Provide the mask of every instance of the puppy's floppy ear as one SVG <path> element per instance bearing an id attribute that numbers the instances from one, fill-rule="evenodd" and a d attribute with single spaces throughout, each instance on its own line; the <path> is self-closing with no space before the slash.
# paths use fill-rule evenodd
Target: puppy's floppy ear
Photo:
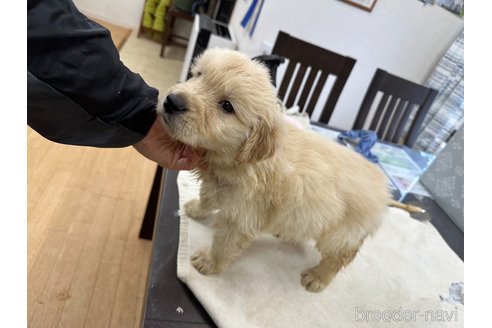
<path id="1" fill-rule="evenodd" d="M 270 125 L 260 118 L 259 122 L 257 124 L 252 130 L 251 134 L 241 147 L 236 157 L 236 161 L 240 164 L 245 163 L 253 163 L 272 157 L 276 150 L 278 142 L 278 128 L 276 124 L 272 124 Z"/>

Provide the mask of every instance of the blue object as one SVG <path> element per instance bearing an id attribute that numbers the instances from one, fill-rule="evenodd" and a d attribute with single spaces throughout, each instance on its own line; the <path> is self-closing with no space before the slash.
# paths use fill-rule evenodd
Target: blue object
<path id="1" fill-rule="evenodd" d="M 344 145 L 349 144 L 348 139 L 354 140 L 359 139 L 357 144 L 355 150 L 369 160 L 375 163 L 379 162 L 378 158 L 369 151 L 375 144 L 378 139 L 376 132 L 372 131 L 364 130 L 352 130 L 350 131 L 345 131 L 338 134 L 337 138 L 340 143 Z"/>
<path id="2" fill-rule="evenodd" d="M 242 21 L 241 20 L 241 25 L 244 29 L 246 27 L 251 18 L 253 14 L 258 1 L 259 0 L 253 0 L 244 17 Z"/>
<path id="3" fill-rule="evenodd" d="M 240 24 L 243 28 L 247 29 L 250 29 L 248 33 L 250 37 L 253 35 L 259 17 L 263 6 L 264 0 L 252 0 L 251 4 L 242 20 Z M 251 22 L 251 26 L 248 28 L 247 27 Z M 257 9 L 258 6 L 258 11 Z"/>

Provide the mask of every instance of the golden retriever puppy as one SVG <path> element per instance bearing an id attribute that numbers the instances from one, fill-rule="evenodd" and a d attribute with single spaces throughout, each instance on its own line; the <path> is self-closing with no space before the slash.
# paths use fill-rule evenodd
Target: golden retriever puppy
<path id="1" fill-rule="evenodd" d="M 210 49 L 197 59 L 192 70 L 192 78 L 171 88 L 162 104 L 158 105 L 158 110 L 173 137 L 183 143 L 204 151 L 203 164 L 197 173 L 201 181 L 200 197 L 185 204 L 185 212 L 190 218 L 199 219 L 214 213 L 216 230 L 211 248 L 199 251 L 191 257 L 192 265 L 204 275 L 221 272 L 261 232 L 267 232 L 295 242 L 314 240 L 322 258 L 319 264 L 302 272 L 301 283 L 308 291 L 319 292 L 329 283 L 340 269 L 350 263 L 357 253 L 365 238 L 376 230 L 390 198 L 384 173 L 378 167 L 355 152 L 312 132 L 299 129 L 286 122 L 278 109 L 276 92 L 270 81 L 267 68 L 238 52 L 222 49 Z"/>

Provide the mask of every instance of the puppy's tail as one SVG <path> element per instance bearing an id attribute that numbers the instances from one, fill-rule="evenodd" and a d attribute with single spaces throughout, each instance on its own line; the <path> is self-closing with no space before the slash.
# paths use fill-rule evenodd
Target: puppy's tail
<path id="1" fill-rule="evenodd" d="M 411 213 L 425 213 L 425 209 L 420 208 L 420 207 L 408 204 L 405 204 L 394 200 L 390 200 L 389 205 L 388 203 L 389 206 L 399 208 Z"/>

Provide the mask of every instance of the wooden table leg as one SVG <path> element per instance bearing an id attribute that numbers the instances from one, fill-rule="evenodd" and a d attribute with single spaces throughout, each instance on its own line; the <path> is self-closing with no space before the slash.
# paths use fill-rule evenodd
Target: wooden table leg
<path id="1" fill-rule="evenodd" d="M 156 217 L 157 213 L 159 198 L 159 194 L 162 180 L 163 172 L 163 168 L 160 166 L 157 167 L 152 187 L 149 197 L 141 228 L 139 235 L 139 238 L 144 239 L 152 240 L 155 222 Z"/>

